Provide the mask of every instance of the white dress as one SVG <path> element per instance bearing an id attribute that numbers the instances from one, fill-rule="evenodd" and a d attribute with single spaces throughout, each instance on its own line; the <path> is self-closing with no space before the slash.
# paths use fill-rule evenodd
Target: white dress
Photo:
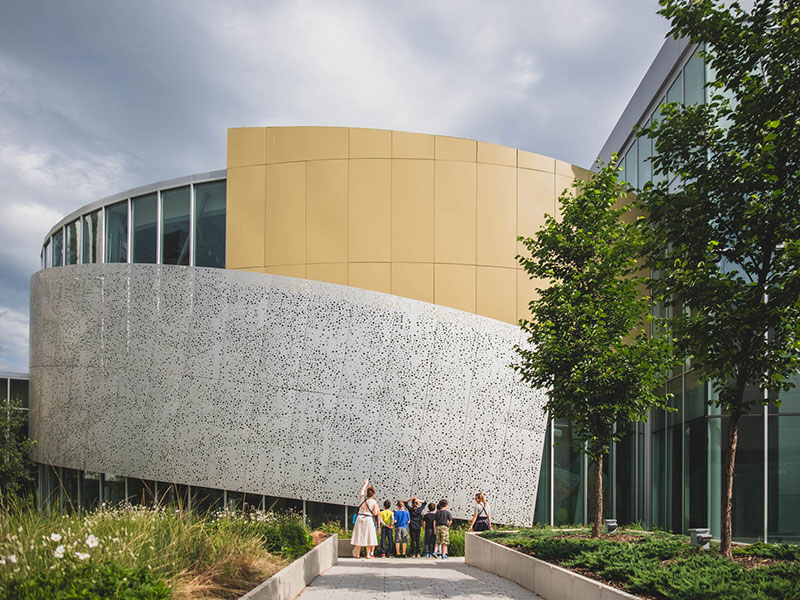
<path id="1" fill-rule="evenodd" d="M 377 507 L 377 503 L 373 498 L 367 499 L 365 503 L 363 495 L 359 497 L 359 507 L 353 530 L 351 541 L 351 545 L 356 546 L 377 546 L 377 536 L 374 517 L 369 511 L 373 511 Z"/>

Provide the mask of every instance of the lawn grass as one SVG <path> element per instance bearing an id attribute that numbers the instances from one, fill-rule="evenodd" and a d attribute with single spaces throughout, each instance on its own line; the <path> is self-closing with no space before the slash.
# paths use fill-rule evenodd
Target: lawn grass
<path id="1" fill-rule="evenodd" d="M 638 530 L 621 530 L 597 539 L 588 537 L 589 529 L 567 532 L 550 529 L 526 529 L 514 532 L 486 532 L 483 536 L 541 559 L 601 580 L 641 596 L 659 599 L 693 600 L 697 599 L 768 600 L 800 599 L 800 552 L 797 546 L 758 544 L 736 547 L 734 561 L 718 555 L 716 544 L 708 551 L 691 548 L 687 537 L 658 532 L 645 532 Z"/>
<path id="2" fill-rule="evenodd" d="M 237 598 L 312 547 L 310 534 L 298 515 L 256 512 L 245 514 L 220 513 L 205 515 L 188 514 L 174 507 L 148 508 L 128 505 L 99 509 L 84 516 L 62 511 L 38 511 L 31 501 L 20 501 L 0 509 L 0 598 L 102 598 L 112 587 L 119 598 Z M 83 588 L 90 590 L 81 596 Z"/>

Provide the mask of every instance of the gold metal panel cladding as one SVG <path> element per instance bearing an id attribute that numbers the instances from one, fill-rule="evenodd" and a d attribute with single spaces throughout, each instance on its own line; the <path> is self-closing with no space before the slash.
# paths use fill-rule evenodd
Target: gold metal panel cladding
<path id="1" fill-rule="evenodd" d="M 349 262 L 390 262 L 391 208 L 391 160 L 377 160 L 351 160 L 349 175 Z"/>
<path id="2" fill-rule="evenodd" d="M 392 149 L 392 132 L 387 130 L 350 128 L 349 158 L 390 158 Z"/>
<path id="3" fill-rule="evenodd" d="M 517 167 L 517 153 L 516 149 L 484 142 L 477 142 L 477 162 L 481 163 L 496 164 Z"/>
<path id="4" fill-rule="evenodd" d="M 308 156 L 307 145 L 307 127 L 269 127 L 267 130 L 267 152 L 266 163 L 276 163 L 298 161 L 306 160 Z"/>
<path id="5" fill-rule="evenodd" d="M 264 200 L 265 188 L 265 166 L 229 168 L 227 172 L 226 258 L 226 267 L 233 268 L 263 266 L 266 236 L 265 227 L 265 204 Z"/>
<path id="6" fill-rule="evenodd" d="M 526 151 L 518 150 L 518 165 L 520 168 L 537 170 L 551 173 L 555 172 L 555 159 L 549 157 Z"/>
<path id="7" fill-rule="evenodd" d="M 434 302 L 434 265 L 419 263 L 391 263 L 391 294 L 431 303 Z"/>
<path id="8" fill-rule="evenodd" d="M 391 220 L 392 262 L 434 262 L 434 162 L 429 160 L 395 160 L 392 164 L 392 215 Z"/>
<path id="9" fill-rule="evenodd" d="M 547 280 L 539 279 L 529 279 L 529 275 L 522 269 L 517 269 L 517 319 L 527 319 L 531 317 L 528 305 L 531 300 L 538 299 L 539 295 L 537 290 L 547 286 L 548 284 Z"/>
<path id="10" fill-rule="evenodd" d="M 516 323 L 516 291 L 517 281 L 516 268 L 502 268 L 477 266 L 477 313 L 481 315 L 509 323 Z"/>
<path id="11" fill-rule="evenodd" d="M 388 263 L 350 263 L 348 267 L 348 277 L 347 284 L 350 286 L 370 290 L 386 293 L 391 293 L 391 265 Z"/>
<path id="12" fill-rule="evenodd" d="M 433 159 L 435 150 L 435 139 L 434 135 L 393 131 L 392 134 L 392 158 L 418 158 Z"/>
<path id="13" fill-rule="evenodd" d="M 516 244 L 517 182 L 517 169 L 512 167 L 484 164 L 477 165 L 477 265 L 515 267 Z"/>
<path id="14" fill-rule="evenodd" d="M 266 255 L 266 265 L 302 264 L 306 262 L 306 162 L 267 165 L 266 228 L 267 232 Z"/>
<path id="15" fill-rule="evenodd" d="M 273 266 L 267 267 L 263 270 L 266 274 L 270 274 L 298 278 L 306 278 L 306 265 L 281 265 L 279 266 Z"/>
<path id="16" fill-rule="evenodd" d="M 306 256 L 306 263 L 318 263 L 347 262 L 348 196 L 348 165 L 346 160 L 322 160 L 307 162 L 307 210 L 306 225 L 307 229 Z"/>
<path id="17" fill-rule="evenodd" d="M 517 232 L 518 236 L 531 237 L 545 224 L 545 215 L 555 215 L 555 174 L 546 172 L 518 169 Z M 517 249 L 517 254 L 523 254 L 525 249 L 522 244 L 518 242 Z"/>
<path id="18" fill-rule="evenodd" d="M 327 159 L 348 158 L 349 136 L 349 131 L 347 128 L 335 127 L 307 127 L 308 159 L 312 160 Z"/>
<path id="19" fill-rule="evenodd" d="M 348 274 L 348 265 L 345 263 L 332 263 L 328 264 L 306 264 L 305 278 L 318 281 L 343 285 L 347 285 Z"/>
<path id="20" fill-rule="evenodd" d="M 266 132 L 265 128 L 230 128 L 228 131 L 227 164 L 228 168 L 264 164 L 266 161 Z"/>
<path id="21" fill-rule="evenodd" d="M 450 161 L 436 161 L 435 188 L 435 223 L 434 254 L 436 263 L 445 263 L 476 264 L 476 164 Z"/>
<path id="22" fill-rule="evenodd" d="M 471 312 L 476 312 L 476 267 L 469 265 L 435 264 L 434 291 L 434 303 L 464 311 Z"/>
<path id="23" fill-rule="evenodd" d="M 436 136 L 435 143 L 435 158 L 438 160 L 451 160 L 469 162 L 475 162 L 477 157 L 477 142 L 474 140 L 445 136 Z"/>

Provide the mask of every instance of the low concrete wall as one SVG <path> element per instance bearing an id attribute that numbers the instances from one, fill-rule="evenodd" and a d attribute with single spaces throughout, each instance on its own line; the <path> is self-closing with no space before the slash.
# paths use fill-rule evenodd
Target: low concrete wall
<path id="1" fill-rule="evenodd" d="M 323 573 L 338 562 L 338 536 L 334 534 L 308 552 L 240 598 L 240 600 L 292 600 L 319 575 Z"/>
<path id="2" fill-rule="evenodd" d="M 639 600 L 637 597 L 565 569 L 527 555 L 492 541 L 484 539 L 477 534 L 467 532 L 465 536 L 465 562 L 476 567 L 510 580 L 540 596 L 544 600 Z"/>
<path id="3" fill-rule="evenodd" d="M 338 558 L 349 558 L 353 557 L 353 547 L 351 543 L 351 539 L 349 538 L 342 539 L 340 538 L 338 542 Z"/>

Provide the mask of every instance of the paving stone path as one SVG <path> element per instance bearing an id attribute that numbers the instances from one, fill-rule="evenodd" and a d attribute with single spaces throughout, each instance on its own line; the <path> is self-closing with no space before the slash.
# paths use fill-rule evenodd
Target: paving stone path
<path id="1" fill-rule="evenodd" d="M 317 578 L 299 595 L 298 600 L 427 600 L 440 599 L 475 600 L 488 598 L 514 600 L 542 600 L 538 596 L 512 582 L 465 564 L 463 558 L 450 558 L 442 561 L 427 558 L 413 559 L 362 559 L 340 558 L 339 563 Z"/>

